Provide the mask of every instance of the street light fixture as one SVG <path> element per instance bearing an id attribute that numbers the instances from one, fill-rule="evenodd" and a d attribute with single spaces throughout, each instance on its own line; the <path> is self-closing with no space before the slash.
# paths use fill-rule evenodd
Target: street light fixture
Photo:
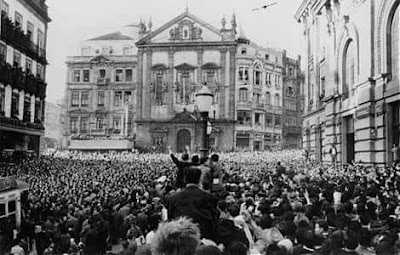
<path id="1" fill-rule="evenodd" d="M 209 112 L 211 108 L 213 100 L 213 95 L 207 86 L 204 85 L 196 94 L 196 102 L 197 108 L 200 113 L 201 119 L 201 128 L 200 137 L 201 147 L 200 151 L 202 152 L 202 156 L 203 158 L 207 157 L 209 149 L 207 129 L 209 120 Z"/>

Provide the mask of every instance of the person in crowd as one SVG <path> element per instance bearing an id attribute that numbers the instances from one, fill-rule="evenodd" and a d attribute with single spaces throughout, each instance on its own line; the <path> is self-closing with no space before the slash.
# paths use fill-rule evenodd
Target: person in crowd
<path id="1" fill-rule="evenodd" d="M 194 255 L 198 246 L 200 242 L 200 229 L 190 219 L 186 218 L 178 218 L 178 219 L 171 221 L 167 223 L 161 224 L 156 232 L 153 240 L 151 244 L 152 255 L 179 255 L 183 254 L 188 255 Z"/>
<path id="2" fill-rule="evenodd" d="M 215 240 L 216 228 L 218 219 L 217 200 L 213 195 L 203 190 L 199 187 L 201 175 L 201 170 L 197 168 L 187 168 L 186 183 L 186 188 L 179 192 L 169 197 L 167 202 L 168 216 L 169 219 L 174 219 L 178 217 L 185 216 L 191 218 L 196 223 L 198 223 L 201 231 L 201 236 L 208 239 Z"/>

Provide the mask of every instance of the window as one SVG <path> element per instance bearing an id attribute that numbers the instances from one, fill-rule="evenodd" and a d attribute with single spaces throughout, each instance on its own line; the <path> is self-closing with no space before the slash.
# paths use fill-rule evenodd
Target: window
<path id="1" fill-rule="evenodd" d="M 36 76 L 40 78 L 41 78 L 45 77 L 43 75 L 43 66 L 41 64 L 37 63 L 36 64 Z"/>
<path id="2" fill-rule="evenodd" d="M 133 70 L 131 69 L 126 69 L 125 72 L 125 81 L 127 82 L 131 82 L 132 80 L 132 76 Z"/>
<path id="3" fill-rule="evenodd" d="M 271 86 L 271 74 L 272 73 L 268 72 L 266 74 L 266 79 L 265 84 L 269 86 L 270 84 Z"/>
<path id="4" fill-rule="evenodd" d="M 325 77 L 322 77 L 321 80 L 321 84 L 320 95 L 320 99 L 322 99 L 325 95 Z"/>
<path id="5" fill-rule="evenodd" d="M 89 82 L 90 80 L 90 70 L 83 70 L 83 82 Z"/>
<path id="6" fill-rule="evenodd" d="M 213 70 L 210 70 L 206 71 L 206 84 L 209 86 L 211 86 L 215 84 L 215 71 Z"/>
<path id="7" fill-rule="evenodd" d="M 124 105 L 128 105 L 131 101 L 131 91 L 125 91 L 124 94 Z"/>
<path id="8" fill-rule="evenodd" d="M 256 104 L 260 104 L 261 102 L 260 97 L 261 99 L 261 95 L 257 93 L 254 93 L 253 95 L 253 99 Z"/>
<path id="9" fill-rule="evenodd" d="M 78 118 L 76 117 L 71 117 L 70 120 L 70 132 L 72 133 L 76 133 L 78 130 Z"/>
<path id="10" fill-rule="evenodd" d="M 18 116 L 19 114 L 19 93 L 15 92 L 13 92 L 12 95 L 11 113 L 11 117 Z"/>
<path id="11" fill-rule="evenodd" d="M 123 55 L 131 55 L 132 53 L 131 47 L 129 46 L 124 46 L 123 49 Z"/>
<path id="12" fill-rule="evenodd" d="M 253 72 L 254 83 L 257 85 L 261 85 L 261 77 L 262 73 L 261 70 L 261 66 L 258 64 L 254 66 L 254 74 Z"/>
<path id="13" fill-rule="evenodd" d="M 79 106 L 79 91 L 72 91 L 71 98 L 71 106 Z"/>
<path id="14" fill-rule="evenodd" d="M 391 73 L 392 75 L 392 79 L 397 81 L 399 78 L 400 67 L 399 64 L 399 59 L 400 55 L 399 46 L 400 41 L 399 40 L 399 32 L 400 7 L 397 7 L 397 8 L 393 17 L 392 22 L 390 29 L 390 34 L 391 38 L 389 43 L 391 43 L 391 44 L 388 50 L 388 57 L 387 57 L 389 61 L 388 65 L 388 69 Z"/>
<path id="15" fill-rule="evenodd" d="M 37 118 L 38 119 L 40 120 L 41 118 L 41 104 L 39 100 L 36 100 L 35 103 L 35 122 Z"/>
<path id="16" fill-rule="evenodd" d="M 104 101 L 105 95 L 104 91 L 98 91 L 98 106 L 104 106 Z"/>
<path id="17" fill-rule="evenodd" d="M 275 105 L 279 107 L 280 106 L 281 106 L 280 98 L 279 94 L 275 94 Z"/>
<path id="18" fill-rule="evenodd" d="M 81 106 L 88 106 L 89 104 L 89 92 L 87 91 L 82 91 L 81 98 Z"/>
<path id="19" fill-rule="evenodd" d="M 158 70 L 156 73 L 156 79 L 155 90 L 155 94 L 156 104 L 158 105 L 162 105 L 163 95 L 163 70 Z"/>
<path id="20" fill-rule="evenodd" d="M 15 12 L 15 26 L 20 27 L 18 28 L 22 29 L 23 19 L 21 14 L 17 12 Z"/>
<path id="21" fill-rule="evenodd" d="M 10 200 L 12 201 L 8 201 L 8 213 L 15 213 L 16 211 L 16 201 L 14 200 Z"/>
<path id="22" fill-rule="evenodd" d="M 29 37 L 30 41 L 33 41 L 33 39 L 34 25 L 32 23 L 28 21 L 27 24 L 27 31 L 26 35 Z"/>
<path id="23" fill-rule="evenodd" d="M 104 69 L 100 69 L 99 72 L 99 77 L 101 78 L 105 78 L 106 74 L 106 70 Z"/>
<path id="24" fill-rule="evenodd" d="M 14 49 L 14 54 L 13 61 L 14 67 L 21 67 L 21 53 L 15 50 Z"/>
<path id="25" fill-rule="evenodd" d="M 354 84 L 355 80 L 355 71 L 354 66 L 355 62 L 354 53 L 354 44 L 351 40 L 347 45 L 344 62 L 343 79 L 343 95 L 345 99 L 349 96 L 350 88 L 352 88 Z"/>
<path id="26" fill-rule="evenodd" d="M 104 125 L 104 117 L 97 117 L 96 122 L 96 129 L 103 129 Z"/>
<path id="27" fill-rule="evenodd" d="M 121 118 L 119 117 L 114 117 L 113 120 L 113 126 L 115 130 L 121 130 Z"/>
<path id="28" fill-rule="evenodd" d="M 1 43 L 0 44 L 0 62 L 5 61 L 6 61 L 7 55 L 7 49 L 6 45 L 5 45 Z"/>
<path id="29" fill-rule="evenodd" d="M 89 54 L 89 48 L 87 47 L 82 47 L 81 50 L 81 55 L 84 56 L 88 56 Z"/>
<path id="30" fill-rule="evenodd" d="M 83 133 L 87 133 L 89 125 L 89 118 L 87 117 L 81 117 L 80 128 L 80 132 Z"/>
<path id="31" fill-rule="evenodd" d="M 248 67 L 239 67 L 239 80 L 244 81 L 249 81 L 249 72 Z"/>
<path id="32" fill-rule="evenodd" d="M 241 54 L 246 54 L 247 53 L 247 49 L 243 47 L 242 49 L 241 47 Z"/>
<path id="33" fill-rule="evenodd" d="M 276 74 L 275 77 L 275 86 L 278 87 L 280 86 L 280 75 Z"/>
<path id="34" fill-rule="evenodd" d="M 265 124 L 268 128 L 269 127 L 273 125 L 273 114 L 269 113 L 266 113 L 265 118 Z"/>
<path id="35" fill-rule="evenodd" d="M 250 135 L 248 134 L 239 134 L 239 132 L 236 136 L 236 147 L 241 148 L 248 148 L 250 145 Z"/>
<path id="36" fill-rule="evenodd" d="M 238 111 L 237 114 L 237 120 L 239 124 L 251 124 L 251 112 L 249 111 Z"/>
<path id="37" fill-rule="evenodd" d="M 254 116 L 255 120 L 255 124 L 257 125 L 261 125 L 261 114 L 259 113 L 255 113 Z"/>
<path id="38" fill-rule="evenodd" d="M 76 82 L 80 82 L 81 80 L 81 74 L 80 70 L 74 70 L 73 73 L 73 81 Z"/>
<path id="39" fill-rule="evenodd" d="M 25 122 L 29 122 L 30 120 L 31 115 L 30 112 L 30 107 L 31 97 L 29 95 L 25 95 L 24 100 L 23 118 L 24 123 Z"/>
<path id="40" fill-rule="evenodd" d="M 277 126 L 281 125 L 281 116 L 276 114 L 275 117 L 275 125 Z"/>
<path id="41" fill-rule="evenodd" d="M 189 39 L 189 29 L 186 25 L 184 28 L 183 26 L 183 39 Z"/>
<path id="42" fill-rule="evenodd" d="M 44 34 L 39 28 L 38 30 L 37 45 L 39 49 L 39 54 L 42 55 L 42 51 L 44 51 Z"/>
<path id="43" fill-rule="evenodd" d="M 265 97 L 265 101 L 266 105 L 271 105 L 271 96 L 269 92 L 266 92 Z"/>
<path id="44" fill-rule="evenodd" d="M 247 89 L 243 88 L 239 89 L 239 102 L 247 102 L 248 100 L 248 94 Z"/>
<path id="45" fill-rule="evenodd" d="M 116 69 L 115 80 L 115 82 L 122 82 L 123 80 L 123 70 L 121 69 Z"/>
<path id="46" fill-rule="evenodd" d="M 114 102 L 114 106 L 118 107 L 122 105 L 122 92 L 120 91 L 115 91 Z"/>
<path id="47" fill-rule="evenodd" d="M 27 74 L 31 74 L 32 72 L 32 60 L 28 58 L 26 58 L 26 64 L 25 71 Z"/>
<path id="48" fill-rule="evenodd" d="M 4 87 L 0 87 L 0 116 L 4 115 L 5 107 L 5 91 Z"/>

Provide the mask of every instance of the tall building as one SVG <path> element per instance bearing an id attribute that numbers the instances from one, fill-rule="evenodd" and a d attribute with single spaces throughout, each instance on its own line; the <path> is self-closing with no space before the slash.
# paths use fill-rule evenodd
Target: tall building
<path id="1" fill-rule="evenodd" d="M 171 145 L 174 150 L 183 151 L 187 145 L 195 150 L 200 143 L 199 136 L 198 114 L 195 105 L 195 93 L 204 85 L 208 86 L 214 95 L 214 101 L 209 114 L 212 125 L 210 136 L 210 146 L 225 150 L 234 148 L 235 106 L 235 56 L 237 44 L 236 39 L 236 17 L 232 18 L 230 28 L 226 28 L 226 21 L 222 22 L 222 27 L 218 29 L 193 15 L 187 9 L 183 13 L 147 35 L 137 42 L 138 53 L 137 119 L 136 143 L 139 148 L 154 144 Z"/>
<path id="2" fill-rule="evenodd" d="M 283 75 L 283 100 L 282 133 L 282 148 L 287 149 L 297 149 L 302 148 L 302 116 L 304 104 L 304 96 L 302 91 L 304 80 L 304 76 L 301 70 L 301 57 L 299 56 L 295 59 L 288 56 L 285 50 L 283 53 L 283 64 L 284 68 Z"/>
<path id="3" fill-rule="evenodd" d="M 46 60 L 46 43 L 48 24 L 51 21 L 48 15 L 48 8 L 44 0 L 0 0 L 1 15 L 0 38 L 0 152 L 9 151 L 7 152 L 20 151 L 39 153 L 40 139 L 44 132 L 44 128 L 43 124 L 44 118 L 46 91 L 46 85 L 45 78 L 47 61 Z"/>
<path id="4" fill-rule="evenodd" d="M 69 150 L 132 150 L 135 131 L 134 119 L 136 112 L 135 108 L 137 73 L 137 51 L 135 43 L 144 31 L 145 26 L 142 22 L 138 25 L 125 26 L 122 31 L 104 35 L 84 41 L 80 45 L 78 54 L 67 58 L 67 90 L 65 98 L 66 118 L 65 128 L 63 134 L 67 141 Z"/>
<path id="5" fill-rule="evenodd" d="M 283 58 L 283 52 L 278 50 L 260 47 L 243 36 L 239 36 L 236 57 L 236 89 L 237 93 L 236 116 L 237 121 L 235 129 L 236 145 L 237 148 L 245 148 L 255 150 L 260 150 L 277 148 L 281 148 L 282 136 L 282 115 L 283 111 L 282 106 L 283 98 L 282 94 L 283 88 L 283 75 L 284 71 Z"/>
<path id="6" fill-rule="evenodd" d="M 399 143 L 400 110 L 399 67 L 399 17 L 400 9 L 398 0 L 350 1 L 304 0 L 296 13 L 296 19 L 304 24 L 304 32 L 307 48 L 305 79 L 305 100 L 303 145 L 318 161 L 327 161 L 336 160 L 343 163 L 358 162 L 381 164 L 393 161 L 392 147 Z"/>

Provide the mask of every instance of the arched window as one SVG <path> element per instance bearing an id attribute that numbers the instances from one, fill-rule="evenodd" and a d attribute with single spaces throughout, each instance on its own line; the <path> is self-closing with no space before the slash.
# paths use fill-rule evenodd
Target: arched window
<path id="1" fill-rule="evenodd" d="M 247 102 L 248 96 L 248 94 L 247 89 L 243 88 L 239 89 L 239 102 Z"/>
<path id="2" fill-rule="evenodd" d="M 271 96 L 269 92 L 266 92 L 265 97 L 265 104 L 267 105 L 271 105 Z"/>
<path id="3" fill-rule="evenodd" d="M 258 64 L 257 63 L 254 67 L 254 71 L 253 76 L 254 81 L 253 81 L 255 85 L 261 85 L 262 83 L 262 70 L 260 65 Z"/>
<path id="4" fill-rule="evenodd" d="M 279 107 L 281 105 L 280 102 L 280 98 L 279 94 L 275 94 L 275 105 Z"/>
<path id="5" fill-rule="evenodd" d="M 387 56 L 390 60 L 390 64 L 389 68 L 391 69 L 392 79 L 394 80 L 398 80 L 399 78 L 399 74 L 400 70 L 399 61 L 400 54 L 399 49 L 399 42 L 400 44 L 399 37 L 399 18 L 400 8 L 398 7 L 395 12 L 392 21 L 390 34 L 391 38 L 390 37 L 391 56 Z"/>
<path id="6" fill-rule="evenodd" d="M 353 41 L 349 41 L 347 45 L 346 49 L 344 53 L 343 70 L 343 95 L 346 99 L 349 95 L 349 93 L 355 82 L 355 54 L 354 43 Z"/>

